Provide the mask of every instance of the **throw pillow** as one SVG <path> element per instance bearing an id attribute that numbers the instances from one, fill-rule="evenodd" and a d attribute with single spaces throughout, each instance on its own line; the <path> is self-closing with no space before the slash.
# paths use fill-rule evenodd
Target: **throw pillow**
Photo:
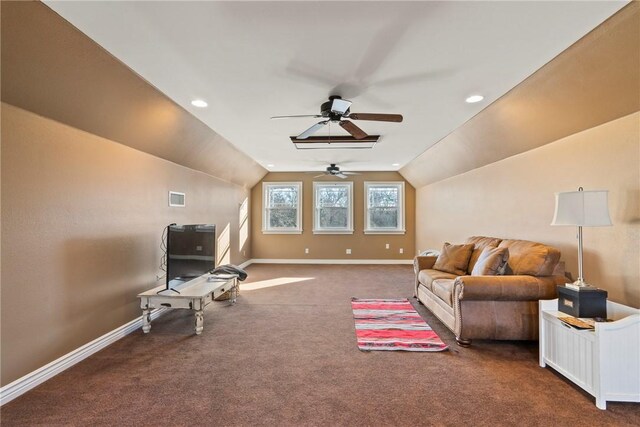
<path id="1" fill-rule="evenodd" d="M 508 261 L 509 255 L 508 249 L 504 247 L 485 247 L 482 251 L 471 273 L 472 276 L 496 275 L 500 275 Z"/>
<path id="2" fill-rule="evenodd" d="M 474 249 L 471 256 L 467 270 L 470 275 L 482 251 L 486 247 L 496 247 L 500 245 L 501 239 L 489 237 L 477 236 L 469 237 L 465 243 L 474 244 Z"/>
<path id="3" fill-rule="evenodd" d="M 458 275 L 465 275 L 467 270 L 468 265 L 474 246 L 473 244 L 452 245 L 449 243 L 445 243 L 440 254 L 437 259 L 433 267 L 433 269 L 442 271 Z"/>

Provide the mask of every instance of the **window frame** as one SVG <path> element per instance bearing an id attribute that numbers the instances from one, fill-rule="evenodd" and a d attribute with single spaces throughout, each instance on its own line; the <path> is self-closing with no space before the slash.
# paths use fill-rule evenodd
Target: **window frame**
<path id="1" fill-rule="evenodd" d="M 405 223 L 405 181 L 364 181 L 364 234 L 406 234 Z M 399 191 L 398 210 L 398 225 L 394 228 L 373 228 L 370 226 L 369 203 L 369 189 L 377 187 L 388 187 L 390 186 L 397 187 Z"/>
<path id="2" fill-rule="evenodd" d="M 302 182 L 298 181 L 299 182 L 263 182 L 262 185 L 262 234 L 302 234 L 303 230 L 302 223 L 303 189 Z M 270 227 L 269 224 L 268 205 L 269 199 L 268 197 L 270 188 L 276 188 L 279 187 L 296 187 L 298 192 L 297 204 L 296 208 L 297 212 L 297 227 L 278 228 Z"/>
<path id="3" fill-rule="evenodd" d="M 353 234 L 354 232 L 353 208 L 354 204 L 353 195 L 353 181 L 343 182 L 313 181 L 313 234 Z M 343 228 L 331 228 L 321 227 L 319 223 L 320 217 L 318 203 L 318 189 L 321 187 L 347 187 L 348 191 L 348 201 L 347 226 Z"/>

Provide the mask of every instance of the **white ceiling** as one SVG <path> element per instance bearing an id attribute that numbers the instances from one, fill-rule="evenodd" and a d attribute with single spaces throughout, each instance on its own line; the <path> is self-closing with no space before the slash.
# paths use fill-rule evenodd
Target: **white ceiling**
<path id="1" fill-rule="evenodd" d="M 625 1 L 563 2 L 139 2 L 46 2 L 50 7 L 179 104 L 268 169 L 275 171 L 321 170 L 329 163 L 338 163 L 346 170 L 397 170 L 487 106 L 625 5 Z M 372 150 L 296 150 L 288 137 L 299 133 L 315 123 L 316 119 L 269 120 L 274 115 L 319 113 L 319 105 L 334 93 L 353 101 L 352 112 L 403 113 L 404 123 L 356 122 L 366 133 L 382 135 L 381 142 Z M 472 94 L 483 94 L 486 100 L 477 104 L 466 104 L 463 99 Z M 204 98 L 210 106 L 201 110 L 190 105 L 191 99 Z M 343 129 L 332 125 L 331 133 L 347 134 Z"/>

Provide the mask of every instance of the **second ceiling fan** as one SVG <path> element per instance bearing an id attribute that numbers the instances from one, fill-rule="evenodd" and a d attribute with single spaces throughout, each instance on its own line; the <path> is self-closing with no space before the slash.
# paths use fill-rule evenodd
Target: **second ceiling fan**
<path id="1" fill-rule="evenodd" d="M 329 164 L 331 165 L 327 167 L 323 173 L 314 177 L 315 178 L 326 176 L 333 176 L 338 177 L 342 179 L 344 179 L 348 177 L 348 175 L 360 175 L 359 173 L 355 172 L 351 172 L 341 171 L 339 167 L 335 164 Z"/>
<path id="2" fill-rule="evenodd" d="M 314 115 L 275 116 L 271 119 L 295 118 L 312 117 L 325 119 L 315 124 L 297 136 L 297 139 L 305 139 L 321 129 L 331 122 L 337 122 L 344 129 L 356 139 L 363 139 L 369 135 L 350 120 L 362 120 L 373 121 L 394 122 L 398 123 L 403 121 L 403 116 L 399 114 L 361 113 L 351 113 L 350 109 L 352 102 L 341 98 L 340 96 L 334 95 L 329 97 L 329 101 L 324 102 L 321 106 L 321 113 Z"/>

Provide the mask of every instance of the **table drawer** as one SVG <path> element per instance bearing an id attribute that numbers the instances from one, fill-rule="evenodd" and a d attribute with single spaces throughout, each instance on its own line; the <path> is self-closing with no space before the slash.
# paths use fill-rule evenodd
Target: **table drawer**
<path id="1" fill-rule="evenodd" d="M 144 308 L 148 304 L 148 309 L 154 309 L 163 307 L 170 308 L 183 308 L 188 309 L 192 308 L 190 299 L 170 297 L 156 296 L 155 297 L 145 298 L 141 298 L 141 307 Z"/>

